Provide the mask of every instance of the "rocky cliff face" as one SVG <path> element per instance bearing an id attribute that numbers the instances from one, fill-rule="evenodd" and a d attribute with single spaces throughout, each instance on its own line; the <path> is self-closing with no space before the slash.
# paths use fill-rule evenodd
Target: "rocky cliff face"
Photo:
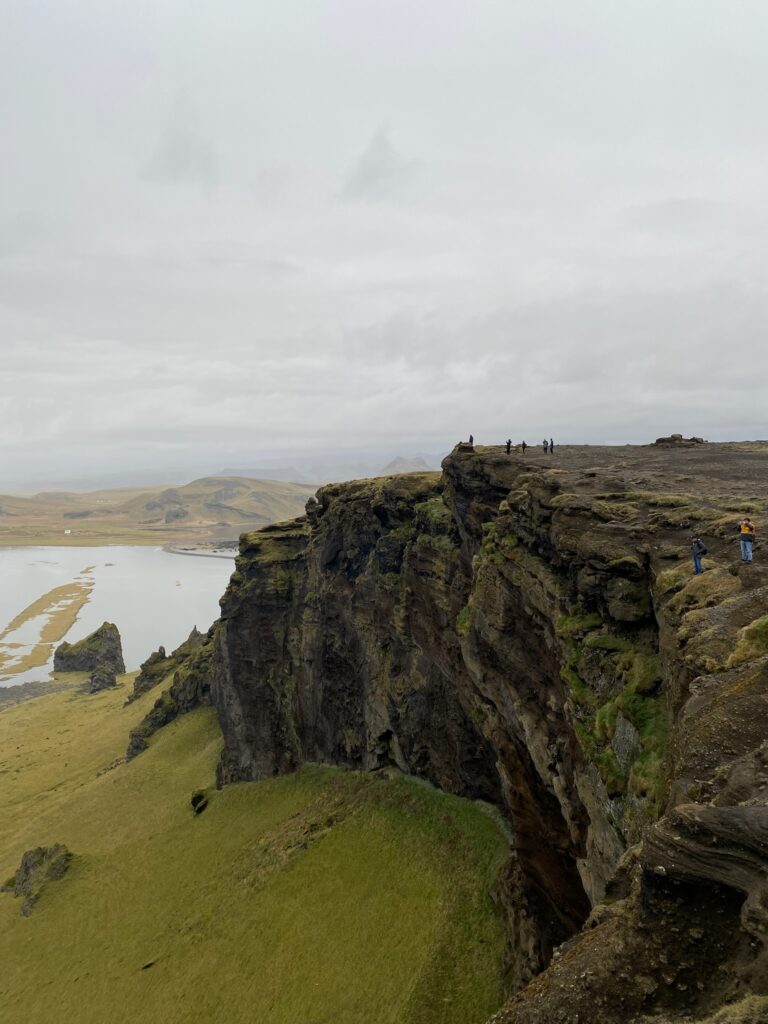
<path id="1" fill-rule="evenodd" d="M 757 564 L 740 568 L 728 539 L 742 496 L 734 493 L 733 473 L 715 473 L 718 445 L 696 451 L 576 450 L 539 462 L 493 450 L 457 451 L 445 461 L 443 474 L 415 474 L 323 488 L 303 518 L 243 536 L 238 564 L 213 633 L 212 701 L 218 709 L 225 741 L 219 781 L 258 779 L 291 770 L 305 760 L 325 760 L 371 771 L 392 764 L 457 794 L 496 803 L 515 833 L 509 870 L 499 889 L 508 915 L 511 999 L 499 1022 L 637 1021 L 652 1013 L 691 1016 L 768 989 L 765 963 L 768 748 L 764 743 L 768 688 L 768 581 Z M 692 527 L 708 537 L 707 573 L 692 578 L 686 539 Z M 693 459 L 708 459 L 707 495 L 694 493 Z"/>

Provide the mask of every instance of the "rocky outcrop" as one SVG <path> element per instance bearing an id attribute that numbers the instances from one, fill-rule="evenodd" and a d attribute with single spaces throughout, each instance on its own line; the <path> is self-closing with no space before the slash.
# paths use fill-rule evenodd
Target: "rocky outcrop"
<path id="1" fill-rule="evenodd" d="M 29 916 L 38 900 L 47 882 L 60 880 L 68 870 L 73 856 L 64 844 L 57 843 L 49 847 L 39 847 L 28 850 L 22 855 L 21 863 L 14 876 L 0 888 L 0 892 L 11 892 L 14 896 L 23 898 L 20 910 L 21 916 Z"/>
<path id="2" fill-rule="evenodd" d="M 116 625 L 105 621 L 98 629 L 83 639 L 73 644 L 64 641 L 56 650 L 54 656 L 54 670 L 62 672 L 93 672 L 97 669 L 106 669 L 115 674 L 123 674 L 125 670 L 119 631 Z"/>
<path id="3" fill-rule="evenodd" d="M 159 729 L 168 724 L 180 715 L 211 703 L 210 692 L 211 688 L 213 643 L 216 626 L 212 626 L 207 635 L 201 634 L 194 628 L 188 639 L 168 658 L 151 657 L 142 667 L 142 673 L 147 665 L 147 674 L 150 678 L 166 679 L 172 670 L 173 676 L 170 686 L 160 694 L 153 707 L 138 726 L 131 731 L 126 756 L 127 761 L 147 749 L 150 737 Z"/>
<path id="4" fill-rule="evenodd" d="M 187 660 L 190 655 L 199 648 L 205 639 L 205 635 L 198 631 L 196 625 L 185 641 L 169 655 L 162 646 L 148 657 L 146 661 L 141 664 L 139 673 L 134 681 L 132 694 L 128 697 L 128 704 L 161 683 L 183 663 Z"/>
<path id="5" fill-rule="evenodd" d="M 706 443 L 704 438 L 693 436 L 689 438 L 684 438 L 682 434 L 675 434 L 658 438 L 653 444 L 657 446 L 670 447 L 681 447 L 697 445 Z"/>
<path id="6" fill-rule="evenodd" d="M 116 674 L 108 665 L 99 665 L 91 672 L 88 683 L 88 693 L 96 693 L 105 689 L 114 688 L 117 684 Z"/>

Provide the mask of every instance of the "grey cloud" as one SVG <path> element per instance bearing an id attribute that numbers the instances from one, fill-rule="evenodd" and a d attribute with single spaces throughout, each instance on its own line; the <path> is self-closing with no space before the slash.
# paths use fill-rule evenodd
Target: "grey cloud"
<path id="1" fill-rule="evenodd" d="M 188 101 L 181 101 L 176 104 L 173 113 L 154 151 L 142 169 L 144 179 L 158 183 L 173 184 L 190 183 L 199 186 L 208 193 L 219 183 L 218 157 L 214 145 L 202 135 L 197 126 L 196 108 Z"/>
<path id="2" fill-rule="evenodd" d="M 20 210 L 0 220 L 0 259 L 25 256 L 60 237 L 60 232 L 49 218 L 33 210 Z"/>
<path id="3" fill-rule="evenodd" d="M 342 198 L 351 200 L 362 199 L 373 200 L 401 196 L 413 181 L 418 165 L 416 161 L 406 159 L 395 147 L 389 137 L 389 132 L 385 126 L 381 126 L 376 131 L 349 173 L 341 191 Z"/>
<path id="4" fill-rule="evenodd" d="M 233 0 L 226 19 L 210 5 L 183 5 L 183 25 L 157 5 L 63 5 L 43 0 L 9 12 L 0 42 L 6 87 L 0 94 L 3 145 L 13 158 L 0 164 L 0 475 L 112 469 L 131 453 L 135 466 L 254 464 L 274 451 L 381 451 L 389 455 L 443 450 L 469 429 L 481 440 L 550 434 L 561 440 L 644 440 L 676 430 L 713 437 L 764 435 L 768 287 L 768 197 L 763 98 L 768 87 L 768 21 L 756 0 L 744 0 L 737 14 L 701 18 L 701 0 L 631 6 L 596 0 L 551 11 L 531 0 L 513 4 L 395 0 L 397 18 L 372 19 L 363 3 L 342 19 L 337 0 L 317 0 L 302 20 L 274 0 L 259 6 Z"/>

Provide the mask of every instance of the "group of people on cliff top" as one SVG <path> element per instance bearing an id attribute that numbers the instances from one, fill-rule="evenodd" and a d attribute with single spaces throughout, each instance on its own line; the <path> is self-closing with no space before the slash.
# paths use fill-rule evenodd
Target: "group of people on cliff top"
<path id="1" fill-rule="evenodd" d="M 550 455 L 554 453 L 554 442 L 551 437 L 548 442 L 545 437 L 541 443 L 542 449 L 545 454 L 549 453 Z M 506 454 L 510 455 L 514 444 L 509 437 L 505 443 Z M 524 439 L 518 447 L 524 456 L 528 447 L 530 447 Z M 474 439 L 472 434 L 470 434 L 468 443 L 474 446 Z"/>
<path id="2" fill-rule="evenodd" d="M 554 442 L 551 437 L 548 442 L 545 437 L 542 442 L 542 449 L 545 455 L 548 451 L 550 455 L 554 453 Z M 511 439 L 507 439 L 505 446 L 506 446 L 506 454 L 510 456 L 513 444 Z M 524 439 L 519 446 L 520 449 L 523 455 L 525 455 L 527 448 L 530 447 Z"/>
<path id="3" fill-rule="evenodd" d="M 751 563 L 753 559 L 753 547 L 756 537 L 756 528 L 752 520 L 745 516 L 736 527 L 739 537 L 742 563 Z M 694 570 L 695 575 L 701 574 L 704 570 L 702 564 L 702 557 L 707 554 L 707 547 L 698 535 L 694 535 L 691 540 L 691 545 Z"/>

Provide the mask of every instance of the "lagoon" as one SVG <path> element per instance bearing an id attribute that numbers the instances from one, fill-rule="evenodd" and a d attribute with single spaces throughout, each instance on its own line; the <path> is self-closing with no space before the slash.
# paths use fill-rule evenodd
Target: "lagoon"
<path id="1" fill-rule="evenodd" d="M 74 643 L 106 621 L 114 622 L 120 630 L 126 669 L 132 672 L 160 644 L 170 651 L 185 639 L 194 625 L 204 632 L 219 615 L 219 601 L 235 565 L 232 557 L 195 557 L 144 546 L 104 546 L 87 548 L 77 547 L 0 548 L 0 686 L 47 679 L 52 669 L 54 648 L 64 639 Z M 38 646 L 43 629 L 54 627 L 54 618 L 72 597 L 56 598 L 47 608 L 37 609 L 25 618 L 20 614 L 53 590 L 73 587 L 78 600 L 69 606 L 74 610 L 84 600 L 75 620 L 59 639 L 41 650 L 39 667 L 24 668 L 21 660 Z M 16 664 L 24 670 L 13 671 Z M 16 628 L 7 629 L 16 620 Z"/>

